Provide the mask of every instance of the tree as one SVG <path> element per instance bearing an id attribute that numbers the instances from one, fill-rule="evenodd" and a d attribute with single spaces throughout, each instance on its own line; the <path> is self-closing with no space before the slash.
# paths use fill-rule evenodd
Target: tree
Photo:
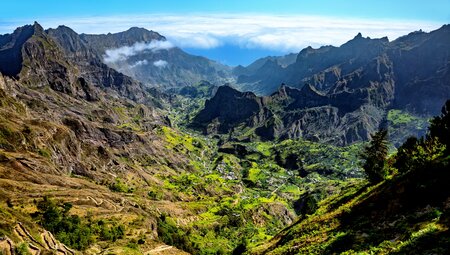
<path id="1" fill-rule="evenodd" d="M 442 109 L 442 113 L 441 116 L 434 117 L 431 121 L 429 129 L 429 136 L 437 138 L 440 142 L 446 146 L 446 151 L 450 153 L 450 100 L 447 100 L 445 104 Z"/>
<path id="2" fill-rule="evenodd" d="M 404 173 L 407 172 L 415 167 L 414 160 L 413 156 L 417 150 L 417 148 L 419 145 L 419 140 L 415 137 L 409 137 L 398 149 L 395 158 L 395 163 L 392 165 L 396 168 L 397 168 L 400 173 Z"/>
<path id="3" fill-rule="evenodd" d="M 371 183 L 379 183 L 384 179 L 385 175 L 385 169 L 384 165 L 387 157 L 388 151 L 387 130 L 381 129 L 371 136 L 371 141 L 364 149 L 361 156 L 363 160 L 363 168 L 366 173 L 368 178 Z"/>

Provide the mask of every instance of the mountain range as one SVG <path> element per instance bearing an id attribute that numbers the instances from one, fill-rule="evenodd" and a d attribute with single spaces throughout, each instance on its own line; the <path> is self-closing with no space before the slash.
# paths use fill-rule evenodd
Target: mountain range
<path id="1" fill-rule="evenodd" d="M 44 30 L 38 22 L 15 29 L 11 34 L 0 35 L 0 253 L 9 254 L 187 254 L 274 254 L 305 253 L 330 254 L 344 252 L 394 251 L 412 253 L 416 244 L 423 246 L 418 250 L 434 254 L 448 251 L 449 194 L 445 188 L 448 181 L 448 116 L 449 102 L 427 133 L 428 118 L 439 113 L 446 99 L 450 98 L 449 67 L 450 25 L 429 33 L 415 32 L 395 40 L 363 38 L 360 34 L 340 47 L 325 46 L 318 49 L 306 48 L 297 54 L 259 59 L 249 66 L 228 67 L 202 57 L 190 55 L 173 45 L 156 32 L 134 27 L 122 33 L 99 35 L 78 34 L 67 26 Z M 383 127 L 388 127 L 392 144 L 400 150 L 382 163 L 386 166 L 386 179 L 376 185 L 368 182 L 359 157 L 372 133 Z M 404 140 L 411 135 L 422 136 L 427 138 Z"/>
<path id="2" fill-rule="evenodd" d="M 388 114 L 395 109 L 408 114 L 426 118 L 439 113 L 441 105 L 450 97 L 449 77 L 450 73 L 450 26 L 446 25 L 431 33 L 415 32 L 391 42 L 386 38 L 377 39 L 363 38 L 360 33 L 353 39 L 339 47 L 325 46 L 318 49 L 306 48 L 299 53 L 295 62 L 284 67 L 272 59 L 268 59 L 255 70 L 249 69 L 249 75 L 241 74 L 234 87 L 240 90 L 248 90 L 252 92 L 241 92 L 230 87 L 221 87 L 212 99 L 207 101 L 204 108 L 193 120 L 193 125 L 207 133 L 249 133 L 248 127 L 254 131 L 250 133 L 265 140 L 296 138 L 305 138 L 309 140 L 344 145 L 367 140 L 377 129 L 389 126 Z M 419 127 L 397 137 L 393 134 L 392 140 L 403 140 L 409 135 L 422 135 Z M 272 93 L 270 96 L 256 96 L 253 92 Z M 294 87 L 284 86 L 284 81 Z"/>
<path id="3" fill-rule="evenodd" d="M 165 37 L 155 32 L 140 28 L 135 27 L 123 32 L 112 34 L 95 35 L 83 34 L 79 35 L 69 28 L 64 26 L 61 26 L 55 29 L 50 29 L 46 32 L 51 36 L 67 51 L 79 51 L 81 47 L 88 47 L 97 58 L 101 60 L 110 67 L 127 75 L 141 82 L 148 87 L 158 87 L 163 90 L 183 87 L 195 84 L 202 80 L 207 80 L 214 83 L 220 84 L 230 81 L 231 77 L 231 68 L 203 57 L 190 55 L 168 42 Z"/>

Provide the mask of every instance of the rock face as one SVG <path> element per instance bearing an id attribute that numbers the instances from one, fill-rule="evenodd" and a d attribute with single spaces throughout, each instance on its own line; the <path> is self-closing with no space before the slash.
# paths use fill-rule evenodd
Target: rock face
<path id="1" fill-rule="evenodd" d="M 192 86 L 203 80 L 206 80 L 214 84 L 221 84 L 232 81 L 231 68 L 203 57 L 191 55 L 176 47 L 168 50 L 162 50 L 155 52 L 147 51 L 128 59 L 126 67 L 120 66 L 116 67 L 112 64 L 111 66 L 152 87 L 158 87 L 164 90 L 174 88 L 180 88 L 186 86 Z M 140 65 L 140 61 L 147 61 Z"/>
<path id="2" fill-rule="evenodd" d="M 316 49 L 309 47 L 304 49 L 298 54 L 295 62 L 287 66 L 283 66 L 274 62 L 267 62 L 251 72 L 240 72 L 236 87 L 243 91 L 253 91 L 254 93 L 266 95 L 276 92 L 279 84 L 286 83 L 293 87 L 301 88 L 306 84 L 310 84 L 319 91 L 327 93 L 331 90 L 335 93 L 352 83 L 351 87 L 360 86 L 366 86 L 368 82 L 377 81 L 384 79 L 395 83 L 392 106 L 420 114 L 438 114 L 440 107 L 450 95 L 449 77 L 450 55 L 450 25 L 445 25 L 439 29 L 430 33 L 414 32 L 389 43 L 388 38 L 375 39 L 365 38 L 360 34 L 340 47 L 326 46 Z M 379 77 L 379 75 L 387 75 L 390 77 Z M 388 73 L 384 70 L 388 68 Z"/>
<path id="3" fill-rule="evenodd" d="M 83 78 L 80 82 L 83 84 L 93 85 L 108 90 L 113 90 L 117 92 L 121 95 L 135 101 L 152 105 L 158 105 L 157 100 L 148 93 L 148 89 L 140 83 L 108 66 L 102 62 L 102 58 L 95 47 L 87 43 L 76 33 L 70 28 L 64 26 L 60 26 L 56 29 L 50 29 L 46 31 L 50 38 L 55 41 L 64 52 L 65 56 L 73 63 L 75 63 L 82 74 Z M 153 94 L 157 94 L 154 90 Z"/>
<path id="4" fill-rule="evenodd" d="M 100 54 L 104 54 L 106 50 L 126 46 L 131 46 L 137 42 L 150 42 L 154 40 L 163 41 L 167 39 L 158 33 L 153 31 L 149 31 L 143 28 L 133 27 L 126 31 L 112 34 L 111 33 L 107 34 L 94 35 L 90 34 L 81 34 L 80 38 L 96 51 L 96 52 Z"/>
<path id="5" fill-rule="evenodd" d="M 251 92 L 242 93 L 234 89 L 228 85 L 217 88 L 218 89 L 215 96 L 211 99 L 206 101 L 204 110 L 199 113 L 195 118 L 194 123 L 199 127 L 204 126 L 212 121 L 213 124 L 208 127 L 209 132 L 214 130 L 222 133 L 227 132 L 236 125 L 243 122 L 248 121 L 255 115 L 259 113 L 263 110 L 263 99 L 258 97 Z M 213 125 L 217 122 L 217 126 Z"/>
<path id="6" fill-rule="evenodd" d="M 400 109 L 410 113 L 427 116 L 439 114 L 440 107 L 450 96 L 450 26 L 446 25 L 432 33 L 415 32 L 391 42 L 385 38 L 377 39 L 363 38 L 360 33 L 353 39 L 338 48 L 330 46 L 313 49 L 309 47 L 300 52 L 295 63 L 284 67 L 269 59 L 250 75 L 240 75 L 236 87 L 246 88 L 258 93 L 270 93 L 275 89 L 274 85 L 286 81 L 298 88 L 282 86 L 270 96 L 257 97 L 252 93 L 251 103 L 244 95 L 250 94 L 220 89 L 216 95 L 205 104 L 205 108 L 194 120 L 194 125 L 209 133 L 216 131 L 220 133 L 231 132 L 242 124 L 249 125 L 261 139 L 305 138 L 311 140 L 343 145 L 368 139 L 372 133 L 385 123 L 387 111 L 392 108 Z M 246 111 L 237 110 L 236 105 L 241 109 Z"/>
<path id="7" fill-rule="evenodd" d="M 413 112 L 439 114 L 440 105 L 443 105 L 446 99 L 450 98 L 450 46 L 450 25 L 445 25 L 438 30 L 428 33 L 420 32 L 415 32 L 393 41 L 387 55 L 393 60 L 396 83 L 395 98 L 395 106 L 399 108 L 403 108 Z"/>
<path id="8" fill-rule="evenodd" d="M 72 174 L 84 176 L 93 180 L 110 182 L 118 174 L 133 170 L 119 160 L 124 157 L 132 160 L 151 159 L 158 165 L 163 158 L 175 168 L 187 165 L 187 159 L 174 154 L 164 146 L 165 142 L 154 129 L 169 125 L 169 121 L 163 116 L 164 109 L 159 107 L 160 95 L 147 89 L 140 83 L 110 68 L 101 62 L 92 48 L 81 40 L 78 35 L 68 28 L 60 27 L 65 32 L 45 31 L 36 23 L 15 30 L 13 34 L 1 36 L 0 60 L 6 59 L 14 54 L 17 67 L 13 68 L 5 61 L 0 62 L 0 149 L 3 159 L 2 171 L 7 163 L 22 171 L 18 177 L 10 171 L 2 172 L 2 178 L 16 180 L 21 178 L 35 182 L 49 183 Z M 53 177 L 48 179 L 41 177 L 47 174 Z"/>
<path id="9" fill-rule="evenodd" d="M 315 90 L 311 85 L 305 86 L 301 90 L 284 86 L 280 87 L 279 91 L 268 97 L 259 97 L 250 92 L 240 92 L 228 86 L 219 87 L 216 95 L 205 103 L 205 108 L 194 118 L 192 126 L 202 130 L 206 133 L 228 133 L 243 128 L 254 128 L 256 135 L 265 140 L 296 138 L 304 138 L 309 140 L 332 143 L 339 145 L 344 145 L 359 141 L 367 140 L 371 133 L 375 132 L 383 121 L 385 110 L 390 101 L 386 99 L 387 103 L 381 99 L 375 104 L 367 103 L 373 90 L 385 93 L 387 98 L 391 96 L 389 92 L 392 84 L 387 81 L 364 89 L 359 89 L 349 92 L 322 94 Z M 355 98 L 355 100 L 343 100 L 343 98 Z"/>
<path id="10" fill-rule="evenodd" d="M 373 59 L 356 71 L 344 76 L 325 92 L 317 90 L 312 84 L 308 84 L 299 89 L 283 85 L 272 96 L 258 97 L 250 92 L 242 93 L 228 86 L 220 87 L 214 97 L 205 103 L 205 107 L 193 120 L 193 126 L 202 129 L 207 133 L 229 133 L 242 126 L 254 128 L 257 136 L 265 140 L 296 138 L 303 138 L 314 141 L 326 142 L 339 145 L 346 145 L 354 142 L 367 140 L 380 126 L 384 120 L 386 112 L 393 102 L 395 83 L 393 76 L 393 65 L 387 56 L 383 55 Z"/>
<path id="11" fill-rule="evenodd" d="M 240 65 L 236 67 L 233 69 L 233 73 L 237 76 L 241 76 L 240 79 L 245 79 L 245 76 L 250 76 L 255 73 L 262 67 L 267 63 L 271 62 L 276 64 L 277 65 L 282 67 L 286 67 L 296 62 L 297 56 L 297 54 L 293 53 L 290 54 L 282 56 L 270 56 L 258 59 L 249 65 L 245 67 L 244 67 Z"/>

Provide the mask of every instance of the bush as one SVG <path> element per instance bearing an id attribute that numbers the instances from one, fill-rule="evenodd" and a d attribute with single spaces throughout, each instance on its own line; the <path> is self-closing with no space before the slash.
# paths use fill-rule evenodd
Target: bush
<path id="1" fill-rule="evenodd" d="M 166 244 L 171 245 L 188 252 L 194 254 L 198 253 L 194 248 L 188 238 L 188 235 L 182 229 L 178 228 L 174 222 L 173 222 L 163 214 L 160 217 L 157 222 L 157 230 L 159 239 Z"/>
<path id="2" fill-rule="evenodd" d="M 24 242 L 20 243 L 15 249 L 15 253 L 18 255 L 31 255 L 31 251 L 30 253 L 28 245 Z"/>
<path id="3" fill-rule="evenodd" d="M 446 147 L 440 143 L 438 139 L 434 137 L 430 137 L 424 141 L 424 139 L 418 140 L 413 137 L 407 140 L 398 150 L 395 159 L 394 167 L 397 168 L 400 173 L 404 173 L 410 171 L 423 168 L 430 164 L 434 160 L 444 155 Z"/>
<path id="4" fill-rule="evenodd" d="M 83 222 L 79 216 L 75 215 L 69 215 L 69 211 L 73 206 L 69 203 L 58 204 L 47 197 L 43 197 L 45 198 L 37 204 L 38 211 L 33 216 L 38 220 L 39 224 L 49 231 L 52 232 L 59 241 L 75 249 L 82 250 L 86 249 L 94 241 L 96 236 L 105 241 L 115 241 L 123 237 L 125 232 L 125 226 L 119 225 L 105 224 L 102 220 L 95 222 Z"/>
<path id="5" fill-rule="evenodd" d="M 441 116 L 434 117 L 431 121 L 430 123 L 429 132 L 429 136 L 437 138 L 439 141 L 447 147 L 446 149 L 447 153 L 450 152 L 450 100 L 447 100 L 445 104 L 442 109 L 442 113 Z"/>
<path id="6" fill-rule="evenodd" d="M 128 193 L 133 193 L 135 189 L 128 187 L 128 185 L 119 178 L 116 178 L 115 182 L 113 183 L 109 186 L 110 190 L 117 192 Z"/>

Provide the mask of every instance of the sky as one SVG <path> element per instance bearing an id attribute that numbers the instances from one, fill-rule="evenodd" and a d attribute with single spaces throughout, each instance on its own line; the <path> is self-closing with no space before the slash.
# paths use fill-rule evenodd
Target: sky
<path id="1" fill-rule="evenodd" d="M 184 1 L 166 0 L 162 1 L 144 0 L 79 0 L 75 1 L 47 0 L 4 0 L 0 12 L 0 34 L 10 33 L 17 27 L 37 21 L 45 28 L 56 27 L 63 24 L 72 28 L 79 33 L 97 33 L 120 32 L 134 26 L 142 27 L 161 33 L 173 44 L 193 54 L 205 56 L 229 65 L 246 65 L 260 57 L 271 55 L 281 55 L 299 51 L 306 46 L 319 47 L 323 45 L 340 45 L 351 39 L 359 32 L 372 38 L 388 36 L 390 41 L 415 30 L 432 31 L 450 22 L 450 0 L 379 0 L 375 1 L 349 0 L 199 0 Z"/>

